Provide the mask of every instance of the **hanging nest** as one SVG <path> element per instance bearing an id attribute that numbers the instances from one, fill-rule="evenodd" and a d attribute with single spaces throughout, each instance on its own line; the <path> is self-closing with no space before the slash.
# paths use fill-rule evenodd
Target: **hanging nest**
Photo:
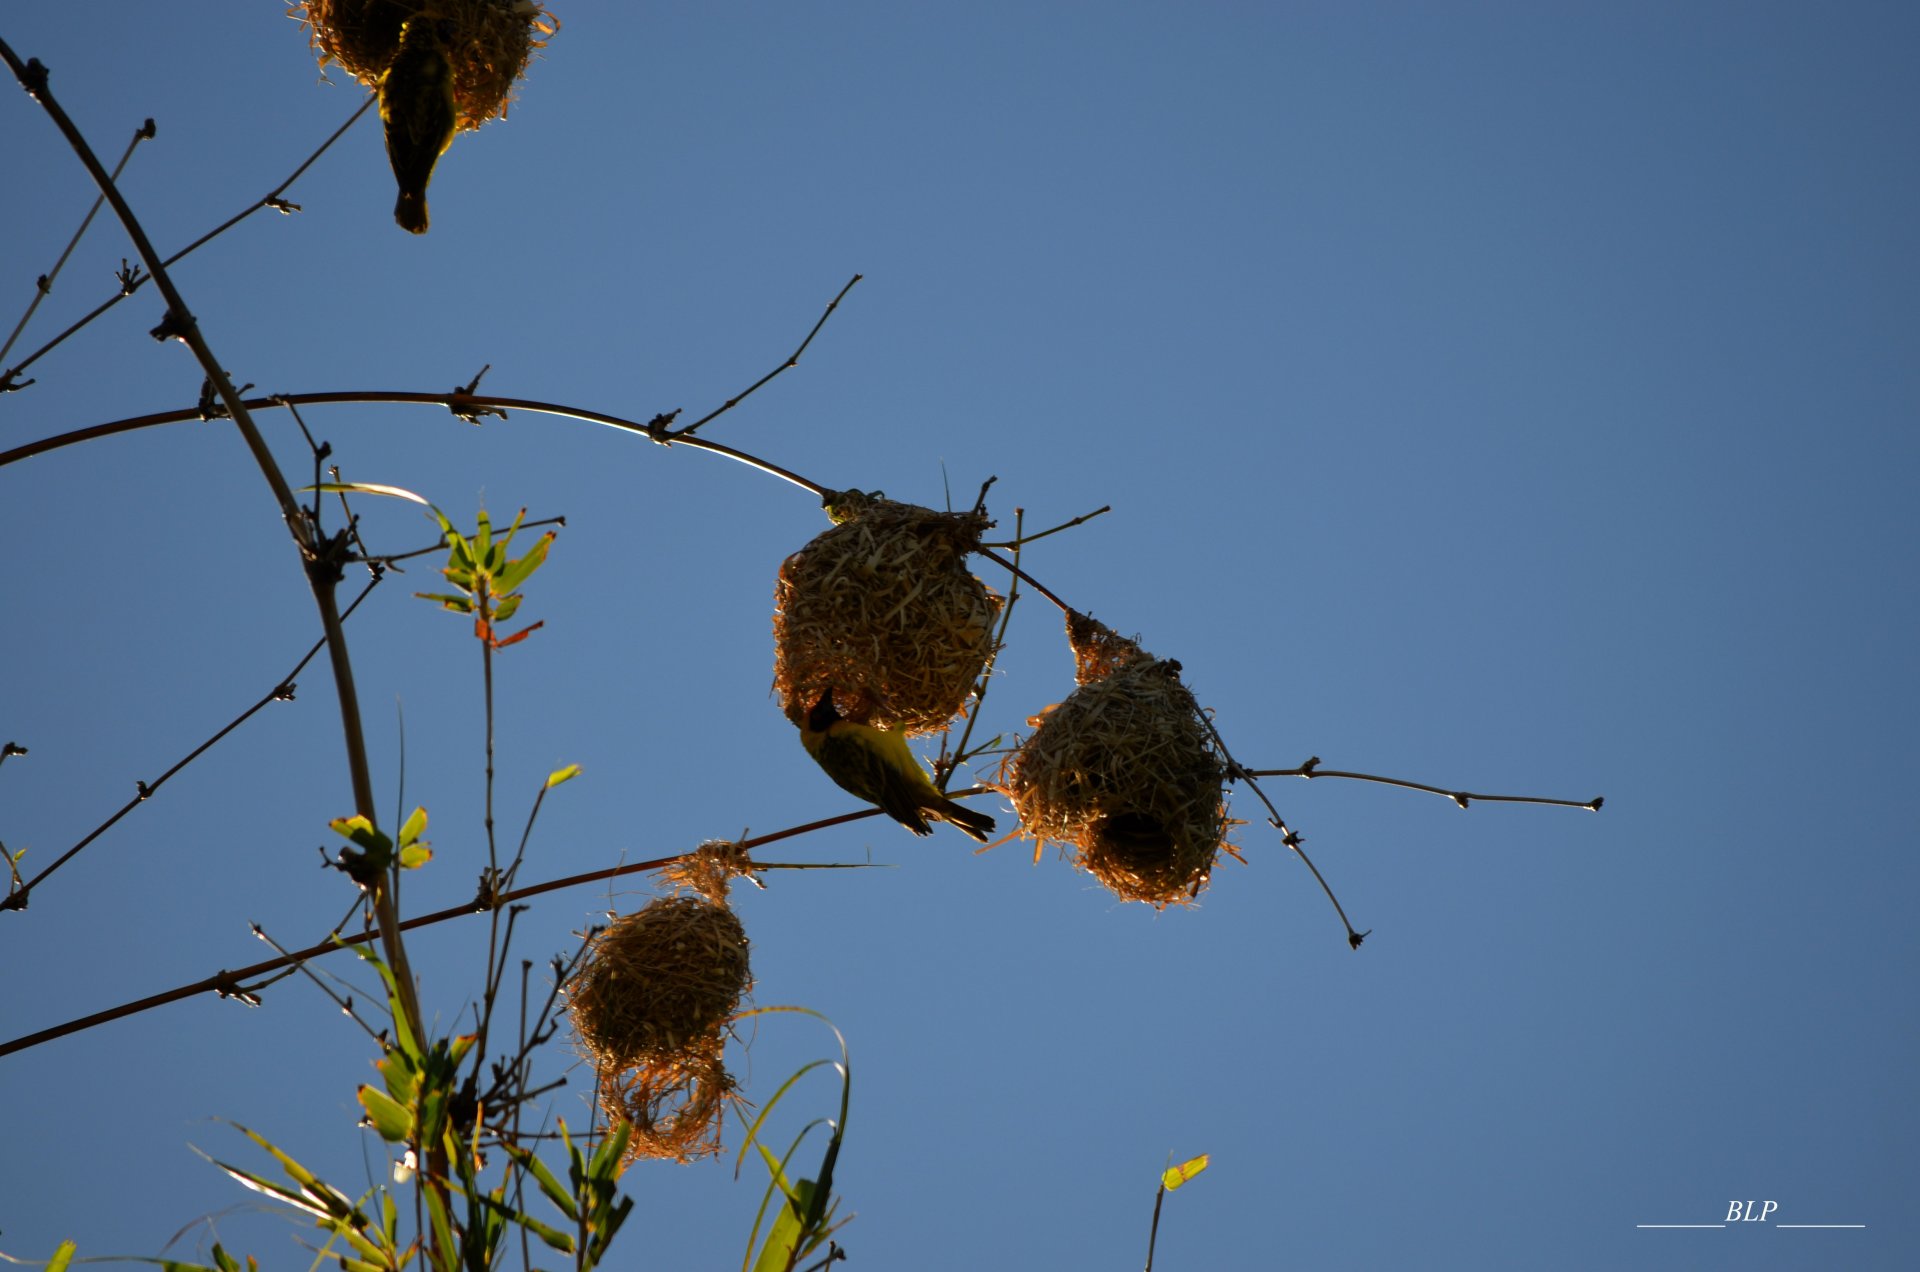
<path id="1" fill-rule="evenodd" d="M 696 895 L 656 898 L 636 913 L 619 918 L 594 937 L 582 966 L 569 983 L 569 1009 L 580 1046 L 596 1067 L 602 1105 L 610 1117 L 625 1118 L 634 1124 L 626 1157 L 669 1158 L 683 1162 L 718 1151 L 721 1120 L 736 1085 L 722 1062 L 725 1030 L 751 983 L 747 939 L 741 924 L 724 902 L 727 878 L 741 871 L 727 841 L 711 841 L 692 854 L 686 886 L 710 885 L 721 894 L 715 900 Z"/>
<path id="2" fill-rule="evenodd" d="M 1205 886 L 1231 824 L 1222 790 L 1227 770 L 1195 697 L 1180 681 L 1178 662 L 1158 659 L 1088 617 L 1070 613 L 1067 631 L 1076 656 L 1078 688 L 1064 701 L 1029 722 L 1037 729 L 1000 767 L 997 785 L 1014 803 L 1023 834 L 1041 844 L 1051 841 L 1071 846 L 1072 860 L 1123 901 L 1143 901 L 1158 908 L 1191 902 Z"/>
<path id="3" fill-rule="evenodd" d="M 439 22 L 452 68 L 459 129 L 472 130 L 507 113 L 514 84 L 521 78 L 530 58 L 558 28 L 558 20 L 535 0 L 309 0 L 289 6 L 289 16 L 305 24 L 322 69 L 336 63 L 361 83 L 375 90 L 396 52 L 403 22 L 421 16 Z"/>
<path id="4" fill-rule="evenodd" d="M 716 1154 L 721 1150 L 721 1132 L 727 1105 L 737 1098 L 735 1081 L 723 1066 L 723 1040 L 717 1032 L 670 1059 L 650 1061 L 615 1074 L 601 1073 L 601 1104 L 609 1119 L 625 1119 L 632 1124 L 626 1157 L 687 1162 Z"/>
<path id="5" fill-rule="evenodd" d="M 788 718 L 800 719 L 831 688 L 837 710 L 849 720 L 916 736 L 943 730 L 963 707 L 992 653 L 994 621 L 1003 601 L 970 572 L 965 561 L 991 523 L 983 511 L 944 513 L 855 491 L 829 493 L 826 506 L 835 524 L 781 564 L 775 597 L 776 687 Z"/>
<path id="6" fill-rule="evenodd" d="M 602 1071 L 631 1068 L 647 1060 L 674 1056 L 723 1027 L 750 986 L 749 947 L 743 927 L 728 907 L 694 896 L 658 897 L 636 913 L 620 917 L 595 936 L 584 963 L 569 983 L 570 1013 L 582 1047 Z"/>

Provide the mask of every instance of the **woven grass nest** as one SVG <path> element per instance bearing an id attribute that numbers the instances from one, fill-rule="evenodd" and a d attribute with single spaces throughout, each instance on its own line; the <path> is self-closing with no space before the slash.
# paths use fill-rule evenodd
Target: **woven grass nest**
<path id="1" fill-rule="evenodd" d="M 397 50 L 402 23 L 421 16 L 439 22 L 453 71 L 458 127 L 468 131 L 508 112 L 513 86 L 523 74 L 531 56 L 559 28 L 556 18 L 535 0 L 309 0 L 289 6 L 289 15 L 308 26 L 309 39 L 322 69 L 336 63 L 361 83 L 375 89 Z"/>
<path id="2" fill-rule="evenodd" d="M 594 937 L 584 962 L 569 983 L 569 1009 L 579 1043 L 598 1071 L 603 1102 L 610 1116 L 628 1117 L 634 1124 L 628 1155 L 685 1160 L 717 1151 L 720 1117 L 734 1085 L 721 1062 L 725 1029 L 751 984 L 748 942 L 742 925 L 726 905 L 700 896 L 657 897 L 636 913 L 620 917 Z"/>
<path id="3" fill-rule="evenodd" d="M 964 705 L 992 651 L 994 622 L 1003 601 L 968 570 L 966 559 L 991 523 L 982 510 L 950 514 L 849 490 L 828 495 L 827 509 L 837 523 L 784 561 L 779 572 L 775 603 L 775 688 L 789 717 L 805 713 L 830 688 L 838 711 L 849 720 L 916 736 L 944 730 Z"/>
<path id="4" fill-rule="evenodd" d="M 1231 824 L 1222 790 L 1227 771 L 1195 698 L 1179 679 L 1179 663 L 1158 659 L 1085 615 L 1069 614 L 1067 631 L 1076 656 L 1078 689 L 1032 722 L 1037 730 L 1001 764 L 997 785 L 1013 801 L 1025 837 L 1069 846 L 1073 862 L 1123 901 L 1143 901 L 1158 908 L 1191 902 L 1205 886 Z"/>

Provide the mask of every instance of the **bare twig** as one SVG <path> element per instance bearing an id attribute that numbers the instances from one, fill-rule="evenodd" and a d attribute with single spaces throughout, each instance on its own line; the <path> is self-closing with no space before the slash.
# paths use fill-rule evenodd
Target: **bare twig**
<path id="1" fill-rule="evenodd" d="M 1000 626 L 975 686 L 973 707 L 969 712 L 960 738 L 949 761 L 943 737 L 941 760 L 937 768 L 940 789 L 944 792 L 946 784 L 959 765 L 968 761 L 967 744 L 981 712 L 993 667 L 1004 645 L 1012 611 L 1018 598 L 1019 575 L 1018 566 L 1021 538 L 1018 530 L 1024 520 L 1024 509 L 1016 508 L 1016 536 L 1014 542 L 1013 579 L 1002 609 Z M 981 511 L 986 490 L 983 486 L 975 511 Z"/>
<path id="2" fill-rule="evenodd" d="M 1518 803 L 1578 808 L 1599 812 L 1604 803 L 1604 797 L 1598 796 L 1585 801 L 1531 796 L 1493 795 L 1456 790 L 1414 781 L 1356 772 L 1320 769 L 1320 758 L 1315 755 L 1298 768 L 1247 771 L 1246 777 L 1340 778 L 1386 785 L 1436 794 L 1448 797 L 1464 810 L 1473 801 Z"/>
<path id="3" fill-rule="evenodd" d="M 855 274 L 829 304 L 819 319 L 796 350 L 783 362 L 740 393 L 729 399 L 713 411 L 683 428 L 669 432 L 661 440 L 669 444 L 689 437 L 702 426 L 733 408 L 747 397 L 784 371 L 797 365 L 800 358 L 844 297 L 864 276 Z"/>
<path id="4" fill-rule="evenodd" d="M 313 646 L 271 690 L 151 782 L 136 781 L 137 795 L 31 879 L 0 901 L 0 911 L 26 909 L 32 890 L 136 807 L 158 792 L 170 779 L 272 702 L 293 700 L 296 679 L 325 645 L 324 638 Z M 369 582 L 343 613 L 342 622 L 356 609 L 377 583 L 377 579 Z"/>
<path id="5" fill-rule="evenodd" d="M 4 345 L 0 345 L 0 366 L 4 366 L 6 357 L 33 316 L 41 301 L 51 293 L 54 282 L 105 201 L 104 195 L 98 195 L 51 270 L 37 279 L 33 297 Z M 111 173 L 112 179 L 117 180 L 140 142 L 154 138 L 156 127 L 153 119 L 147 119 L 141 128 L 135 131 L 125 151 Z M 12 383 L 14 376 L 25 367 L 24 363 L 0 378 L 0 391 L 9 391 L 25 387 L 32 379 L 19 384 Z"/>
<path id="6" fill-rule="evenodd" d="M 354 113 L 282 182 L 266 195 L 223 223 L 165 259 L 162 264 L 169 267 L 260 209 L 271 207 L 285 214 L 301 210 L 299 205 L 290 203 L 280 196 L 367 111 L 378 98 L 371 95 Z M 137 290 L 145 280 L 135 271 L 122 274 L 120 290 L 0 376 L 0 392 L 25 386 L 13 384 L 13 378 Z M 4 359 L 5 350 L 0 350 L 0 359 Z M 145 127 L 152 129 L 152 120 Z M 112 175 L 117 179 L 119 168 Z"/>
<path id="7" fill-rule="evenodd" d="M 244 993 L 243 983 L 286 966 L 292 962 L 322 956 L 340 948 L 373 940 L 376 933 L 365 933 L 331 938 L 283 957 L 264 961 L 235 971 L 221 971 L 209 977 L 0 1044 L 0 1057 L 105 1023 L 208 992 L 234 997 Z M 690 854 L 676 855 L 573 875 L 498 894 L 490 907 L 467 903 L 400 922 L 402 932 L 471 915 L 556 890 L 584 885 L 660 868 L 682 860 Z M 821 829 L 882 814 L 878 808 L 867 808 L 741 841 L 749 849 Z M 764 863 L 755 863 L 753 870 L 827 870 L 876 868 L 866 863 Z M 954 798 L 991 793 L 983 787 L 957 793 Z"/>
<path id="8" fill-rule="evenodd" d="M 1092 512 L 1078 516 L 1064 523 L 1031 535 L 1017 535 L 1013 541 L 982 543 L 982 547 L 1016 550 L 1023 544 L 1031 543 L 1051 535 L 1087 522 L 1112 510 L 1110 505 L 1104 505 Z"/>
<path id="9" fill-rule="evenodd" d="M 341 391 L 303 394 L 286 394 L 244 400 L 243 406 L 254 412 L 295 405 L 348 404 L 412 404 L 442 406 L 450 410 L 511 409 L 570 418 L 636 433 L 658 442 L 669 438 L 665 415 L 645 424 L 614 415 L 542 401 L 499 397 L 476 397 L 457 391 L 431 393 L 400 391 Z M 197 408 L 154 413 L 91 426 L 0 452 L 0 467 L 73 445 L 135 430 L 201 419 Z M 824 496 L 828 487 L 740 450 L 697 437 L 671 441 L 671 445 L 684 446 L 729 458 L 790 482 L 818 496 Z"/>
<path id="10" fill-rule="evenodd" d="M 1357 950 L 1371 929 L 1366 932 L 1356 931 L 1324 877 L 1301 847 L 1304 839 L 1287 825 L 1275 806 L 1259 785 L 1254 775 L 1235 761 L 1210 716 L 1203 711 L 1200 716 L 1227 764 L 1229 781 L 1243 780 L 1269 812 L 1269 824 L 1281 834 L 1283 843 L 1303 861 L 1319 883 L 1346 929 L 1350 948 Z"/>

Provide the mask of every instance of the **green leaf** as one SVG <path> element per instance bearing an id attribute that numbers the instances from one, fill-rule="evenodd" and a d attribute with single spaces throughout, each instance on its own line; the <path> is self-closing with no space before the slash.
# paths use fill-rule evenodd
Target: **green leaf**
<path id="1" fill-rule="evenodd" d="M 580 764 L 572 764 L 554 771 L 548 775 L 545 784 L 545 789 L 551 789 L 578 776 L 582 770 Z"/>
<path id="2" fill-rule="evenodd" d="M 1210 1154 L 1202 1154 L 1178 1165 L 1170 1167 L 1163 1172 L 1161 1184 L 1169 1192 L 1176 1190 L 1184 1184 L 1206 1170 L 1210 1162 Z"/>
<path id="3" fill-rule="evenodd" d="M 322 1206 L 331 1217 L 341 1219 L 357 1215 L 357 1209 L 342 1193 L 327 1184 L 263 1136 L 234 1121 L 232 1125 L 274 1157 L 289 1176 L 298 1184 L 305 1195 Z"/>
<path id="4" fill-rule="evenodd" d="M 781 1208 L 759 1257 L 754 1264 L 754 1272 L 790 1272 L 801 1244 L 805 1236 L 801 1217 L 812 1203 L 814 1181 L 802 1179 L 796 1187 L 794 1196 Z"/>
<path id="5" fill-rule="evenodd" d="M 71 1240 L 67 1240 L 60 1243 L 47 1265 L 47 1272 L 65 1272 L 77 1251 L 77 1244 Z"/>
<path id="6" fill-rule="evenodd" d="M 399 863 L 403 869 L 416 869 L 426 864 L 432 857 L 431 848 L 424 842 L 419 842 L 402 849 L 399 855 Z"/>
<path id="7" fill-rule="evenodd" d="M 363 815 L 332 819 L 328 824 L 331 829 L 359 846 L 374 851 L 391 849 L 391 841 L 381 832 L 376 829 L 368 818 Z"/>
<path id="8" fill-rule="evenodd" d="M 343 493 L 360 493 L 405 499 L 428 508 L 434 507 L 428 500 L 408 490 L 395 486 L 373 483 L 347 482 L 327 482 L 301 487 L 302 492 Z"/>
<path id="9" fill-rule="evenodd" d="M 519 608 L 523 598 L 516 593 L 502 598 L 495 607 L 493 615 L 495 621 L 502 622 L 508 621 Z"/>
<path id="10" fill-rule="evenodd" d="M 504 1144 L 504 1148 L 516 1163 L 532 1175 L 540 1189 L 569 1221 L 578 1223 L 579 1215 L 574 1199 L 566 1192 L 552 1172 L 534 1153 L 518 1145 Z"/>
<path id="11" fill-rule="evenodd" d="M 388 1143 L 404 1143 L 412 1134 L 414 1123 L 412 1112 L 408 1107 L 372 1086 L 363 1084 L 358 1090 L 358 1099 L 374 1128 Z"/>
<path id="12" fill-rule="evenodd" d="M 550 547 L 558 533 L 550 530 L 523 556 L 509 563 L 497 576 L 496 585 L 502 592 L 510 592 L 518 589 L 536 571 L 544 564 Z"/>
<path id="13" fill-rule="evenodd" d="M 418 839 L 427 826 L 428 816 L 424 806 L 415 809 L 400 829 L 398 842 L 403 848 Z"/>
<path id="14" fill-rule="evenodd" d="M 438 1188 L 424 1188 L 427 1200 L 431 1225 L 434 1235 L 433 1250 L 439 1254 L 438 1272 L 457 1272 L 459 1256 L 446 1206 L 444 1194 Z"/>
<path id="15" fill-rule="evenodd" d="M 447 594 L 415 593 L 414 597 L 439 603 L 444 610 L 464 614 L 473 612 L 473 604 L 466 596 Z"/>

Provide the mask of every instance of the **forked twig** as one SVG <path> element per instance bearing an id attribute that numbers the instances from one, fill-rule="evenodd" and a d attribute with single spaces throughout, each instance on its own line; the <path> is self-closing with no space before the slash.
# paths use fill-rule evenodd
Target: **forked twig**
<path id="1" fill-rule="evenodd" d="M 51 270 L 37 279 L 34 295 L 6 342 L 0 346 L 0 366 L 4 366 L 6 358 L 45 297 L 51 293 L 54 282 L 105 201 L 105 195 L 98 195 Z M 154 138 L 156 130 L 153 119 L 147 119 L 130 140 L 126 150 L 111 172 L 112 179 L 116 182 L 140 142 Z M 30 380 L 17 384 L 13 383 L 14 376 L 26 367 L 24 363 L 0 377 L 0 392 L 13 391 L 35 382 Z"/>
<path id="2" fill-rule="evenodd" d="M 299 205 L 288 202 L 281 197 L 378 99 L 371 95 L 357 110 L 278 186 L 242 211 L 162 261 L 163 266 L 172 265 L 259 210 L 269 207 L 287 214 L 301 210 Z M 120 290 L 44 344 L 21 362 L 0 374 L 0 392 L 21 388 L 32 380 L 15 385 L 14 378 L 42 357 L 134 293 L 144 281 L 136 269 L 122 274 Z M 143 130 L 150 138 L 153 122 L 148 120 Z M 120 170 L 117 166 L 112 175 L 116 180 Z M 6 350 L 0 348 L 0 360 L 4 359 Z M 10 349 L 13 342 L 11 338 L 5 348 Z"/>

